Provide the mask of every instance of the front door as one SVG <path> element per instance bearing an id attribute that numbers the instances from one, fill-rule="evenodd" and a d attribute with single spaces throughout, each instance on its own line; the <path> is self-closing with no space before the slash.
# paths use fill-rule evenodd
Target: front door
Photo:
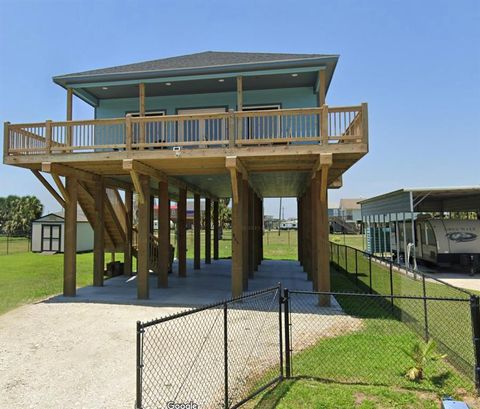
<path id="1" fill-rule="evenodd" d="M 61 234 L 61 225 L 55 224 L 50 225 L 44 224 L 42 226 L 42 243 L 41 250 L 43 251 L 60 252 Z"/>

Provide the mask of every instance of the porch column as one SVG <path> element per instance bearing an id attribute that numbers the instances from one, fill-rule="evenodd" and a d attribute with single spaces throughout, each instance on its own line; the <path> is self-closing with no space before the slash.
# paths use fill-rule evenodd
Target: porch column
<path id="1" fill-rule="evenodd" d="M 138 241 L 137 270 L 137 297 L 140 299 L 149 299 L 149 249 L 151 221 L 150 218 L 151 214 L 150 185 L 150 177 L 145 175 L 140 174 L 138 177 L 143 194 L 144 200 L 138 203 Z"/>
<path id="2" fill-rule="evenodd" d="M 243 235 L 242 237 L 243 241 L 243 248 L 242 252 L 243 254 L 243 284 L 244 290 L 248 289 L 248 279 L 250 274 L 249 251 L 249 202 L 250 188 L 248 182 L 248 180 L 244 178 L 242 181 L 242 213 Z"/>
<path id="3" fill-rule="evenodd" d="M 325 69 L 321 69 L 320 71 L 319 69 L 318 80 L 318 104 L 321 108 L 324 104 L 325 106 L 326 98 L 326 71 Z"/>
<path id="4" fill-rule="evenodd" d="M 177 218 L 178 240 L 177 244 L 178 248 L 178 273 L 180 277 L 186 277 L 186 215 L 186 203 L 187 191 L 183 188 L 179 188 L 179 197 L 177 205 Z"/>
<path id="5" fill-rule="evenodd" d="M 145 84 L 140 82 L 139 87 L 139 113 L 140 117 L 146 116 L 145 115 Z M 139 143 L 145 143 L 145 124 L 143 121 L 140 125 Z M 145 148 L 142 146 L 138 149 L 142 150 Z"/>
<path id="6" fill-rule="evenodd" d="M 194 195 L 194 269 L 200 269 L 200 240 L 201 226 L 200 222 L 201 217 L 200 204 L 200 195 L 196 193 Z"/>
<path id="7" fill-rule="evenodd" d="M 66 191 L 68 199 L 65 204 L 65 222 L 64 245 L 64 279 L 63 292 L 64 296 L 76 296 L 76 254 L 77 242 L 76 238 L 77 234 L 77 205 L 78 183 L 77 178 L 69 176 L 65 178 L 66 187 Z"/>
<path id="8" fill-rule="evenodd" d="M 158 240 L 159 244 L 158 253 L 158 288 L 168 288 L 168 276 L 170 256 L 170 223 L 169 212 L 170 204 L 168 192 L 168 183 L 167 178 L 158 182 L 158 187 L 159 193 L 158 216 Z"/>
<path id="9" fill-rule="evenodd" d="M 94 193 L 95 203 L 95 212 L 94 235 L 94 269 L 93 286 L 103 286 L 103 281 L 105 261 L 105 252 L 104 248 L 105 240 L 105 219 L 104 215 L 105 207 L 105 198 L 106 194 L 104 181 L 102 177 L 96 184 Z"/>
<path id="10" fill-rule="evenodd" d="M 124 251 L 124 274 L 128 276 L 132 276 L 132 257 L 133 235 L 133 194 L 132 190 L 128 189 L 125 192 L 126 224 L 126 241 Z"/>
<path id="11" fill-rule="evenodd" d="M 213 206 L 213 259 L 218 261 L 219 257 L 219 200 L 215 200 Z"/>
<path id="12" fill-rule="evenodd" d="M 211 201 L 209 198 L 205 198 L 205 264 L 211 264 Z"/>
<path id="13" fill-rule="evenodd" d="M 242 177 L 240 173 L 233 169 L 231 170 L 232 178 L 232 191 L 237 192 L 233 194 L 232 203 L 232 268 L 232 296 L 237 297 L 241 296 L 244 290 L 243 269 L 244 258 L 243 253 L 243 235 L 244 231 L 243 226 L 243 216 L 244 194 Z"/>
<path id="14" fill-rule="evenodd" d="M 67 92 L 66 111 L 66 120 L 68 121 L 72 121 L 73 117 L 73 89 L 71 88 L 67 88 Z M 67 126 L 66 129 L 66 140 L 67 146 L 71 146 L 72 142 L 72 130 L 71 126 Z M 69 150 L 65 153 L 70 152 Z"/>

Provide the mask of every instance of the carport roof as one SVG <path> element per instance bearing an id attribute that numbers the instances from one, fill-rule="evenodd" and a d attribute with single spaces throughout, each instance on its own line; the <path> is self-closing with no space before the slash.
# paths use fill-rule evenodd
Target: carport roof
<path id="1" fill-rule="evenodd" d="M 404 188 L 364 200 L 360 201 L 363 216 L 380 215 L 395 213 L 419 212 L 480 211 L 480 185 L 474 186 L 438 187 Z"/>

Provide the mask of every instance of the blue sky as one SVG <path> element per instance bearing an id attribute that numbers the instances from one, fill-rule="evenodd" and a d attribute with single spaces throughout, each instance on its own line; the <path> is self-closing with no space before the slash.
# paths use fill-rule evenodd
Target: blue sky
<path id="1" fill-rule="evenodd" d="M 65 115 L 65 91 L 50 81 L 54 75 L 208 50 L 314 53 L 335 53 L 341 56 L 327 98 L 328 105 L 350 105 L 369 102 L 370 153 L 344 175 L 344 188 L 330 192 L 329 201 L 336 204 L 341 197 L 367 197 L 405 186 L 435 186 L 480 184 L 480 4 L 477 0 L 439 1 L 345 1 L 249 1 L 239 2 L 217 1 L 44 1 L 0 0 L 0 121 L 27 122 L 64 119 Z M 50 212 L 57 209 L 57 204 L 28 171 L 0 165 L 0 194 L 37 194 Z M 74 105 L 74 119 L 92 118 L 93 111 L 80 101 Z M 285 202 L 285 216 L 293 216 L 297 208 L 292 199 Z M 266 213 L 278 214 L 278 200 L 266 202 Z"/>

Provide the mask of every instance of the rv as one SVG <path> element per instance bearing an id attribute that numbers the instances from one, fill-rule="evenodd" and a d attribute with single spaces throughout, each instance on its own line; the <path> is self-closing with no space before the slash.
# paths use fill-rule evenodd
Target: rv
<path id="1" fill-rule="evenodd" d="M 414 223 L 415 235 L 415 242 L 412 249 L 412 239 L 413 233 L 411 221 L 394 223 L 391 233 L 392 253 L 405 257 L 406 253 L 408 259 L 414 258 L 437 265 L 459 265 L 469 268 L 471 274 L 480 271 L 480 220 L 438 219 L 431 218 L 420 215 Z M 399 242 L 397 246 L 397 237 Z"/>

